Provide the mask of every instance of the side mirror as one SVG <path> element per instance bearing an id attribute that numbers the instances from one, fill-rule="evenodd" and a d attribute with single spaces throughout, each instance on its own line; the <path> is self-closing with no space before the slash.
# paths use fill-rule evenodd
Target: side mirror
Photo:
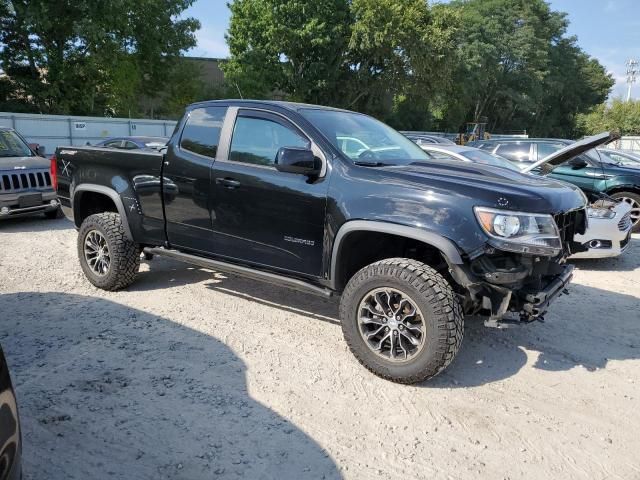
<path id="1" fill-rule="evenodd" d="M 44 145 L 38 145 L 36 149 L 36 153 L 37 155 L 42 157 L 46 157 L 46 149 Z"/>
<path id="2" fill-rule="evenodd" d="M 321 160 L 317 158 L 311 150 L 306 148 L 292 147 L 281 147 L 278 152 L 276 158 L 275 166 L 278 171 L 303 175 L 310 176 L 318 175 L 322 169 Z"/>
<path id="3" fill-rule="evenodd" d="M 573 169 L 580 169 L 584 168 L 588 166 L 588 164 L 584 159 L 580 157 L 576 157 L 569 161 L 568 163 L 571 167 Z"/>

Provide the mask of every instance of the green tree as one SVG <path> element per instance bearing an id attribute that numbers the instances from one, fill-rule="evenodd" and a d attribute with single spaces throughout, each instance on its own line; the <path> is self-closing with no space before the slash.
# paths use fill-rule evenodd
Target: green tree
<path id="1" fill-rule="evenodd" d="M 424 0 L 236 0 L 229 4 L 232 14 L 229 32 L 227 36 L 231 57 L 224 67 L 226 78 L 231 88 L 237 87 L 245 97 L 268 98 L 275 96 L 300 101 L 345 107 L 373 114 L 394 122 L 401 120 L 401 112 L 410 107 L 412 111 L 412 124 L 425 124 L 429 117 L 429 95 L 449 82 L 454 58 L 449 53 L 456 45 L 457 12 L 446 6 L 430 8 Z"/>
<path id="2" fill-rule="evenodd" d="M 576 114 L 585 111 L 606 98 L 613 82 L 602 66 L 583 52 L 577 45 L 575 38 L 565 36 L 568 22 L 564 13 L 553 11 L 544 0 L 457 0 L 450 5 L 459 10 L 462 20 L 460 42 L 457 52 L 459 63 L 451 89 L 441 96 L 438 105 L 442 112 L 442 123 L 449 128 L 456 128 L 466 121 L 475 121 L 488 116 L 490 131 L 526 130 L 535 135 L 553 135 L 564 136 L 571 133 Z"/>
<path id="3" fill-rule="evenodd" d="M 0 65 L 9 78 L 5 100 L 22 103 L 31 110 L 46 113 L 111 115 L 129 113 L 141 94 L 153 94 L 162 88 L 165 75 L 175 68 L 179 54 L 195 45 L 194 33 L 199 27 L 199 22 L 191 18 L 180 19 L 180 15 L 195 0 L 107 0 L 103 1 L 79 0 L 0 0 Z"/>
<path id="4" fill-rule="evenodd" d="M 590 135 L 606 131 L 616 131 L 623 135 L 640 135 L 640 100 L 633 100 L 626 103 L 620 99 L 615 99 L 609 104 L 601 104 L 592 109 L 589 113 L 578 115 L 577 128 L 577 134 Z"/>
<path id="5" fill-rule="evenodd" d="M 239 89 L 244 97 L 263 98 L 279 93 L 293 100 L 327 104 L 341 104 L 341 86 L 346 74 L 345 50 L 348 39 L 349 10 L 347 0 L 237 0 L 230 4 L 231 20 L 227 37 L 231 58 L 223 64 L 226 80 L 231 86 Z"/>

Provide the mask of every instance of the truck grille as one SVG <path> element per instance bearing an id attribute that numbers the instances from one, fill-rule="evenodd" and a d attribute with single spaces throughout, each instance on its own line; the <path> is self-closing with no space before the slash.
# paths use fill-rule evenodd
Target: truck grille
<path id="1" fill-rule="evenodd" d="M 563 244 L 573 242 L 574 236 L 576 234 L 583 234 L 586 230 L 586 219 L 585 210 L 581 209 L 566 213 L 554 215 L 554 219 L 558 227 L 560 233 L 560 237 Z"/>
<path id="2" fill-rule="evenodd" d="M 630 228 L 632 222 L 631 217 L 631 212 L 627 212 L 620 220 L 618 223 L 618 227 L 620 231 L 625 231 Z"/>
<path id="3" fill-rule="evenodd" d="M 40 170 L 24 170 L 7 173 L 0 173 L 0 193 L 15 192 L 33 189 L 46 188 L 52 186 L 50 174 L 48 170 L 38 169 Z"/>

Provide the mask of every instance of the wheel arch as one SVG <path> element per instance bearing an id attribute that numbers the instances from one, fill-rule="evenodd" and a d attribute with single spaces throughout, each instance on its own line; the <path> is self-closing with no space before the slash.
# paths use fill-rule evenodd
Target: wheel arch
<path id="1" fill-rule="evenodd" d="M 637 184 L 624 184 L 620 185 L 616 185 L 611 187 L 612 188 L 607 189 L 606 193 L 610 195 L 616 193 L 627 192 L 634 193 L 640 196 L 640 184 L 636 185 Z"/>
<path id="2" fill-rule="evenodd" d="M 79 185 L 73 190 L 72 199 L 72 205 L 75 226 L 79 228 L 86 217 L 94 213 L 100 213 L 104 211 L 111 211 L 120 215 L 125 233 L 127 237 L 130 241 L 134 241 L 123 202 L 119 194 L 114 189 L 101 185 L 84 183 Z M 95 208 L 83 208 L 82 198 L 86 194 L 92 194 Z"/>
<path id="3" fill-rule="evenodd" d="M 380 239 L 380 235 L 411 241 L 440 254 L 441 258 L 446 262 L 450 269 L 459 272 L 464 262 L 456 245 L 449 239 L 437 233 L 424 230 L 419 228 L 386 222 L 361 220 L 351 220 L 341 226 L 336 235 L 331 252 L 330 273 L 329 280 L 331 289 L 341 291 L 345 285 L 351 272 L 344 259 L 350 254 L 349 250 L 350 240 L 356 235 L 365 235 L 370 234 Z M 365 265 L 357 264 L 360 268 Z M 375 262 L 381 258 L 375 258 Z"/>

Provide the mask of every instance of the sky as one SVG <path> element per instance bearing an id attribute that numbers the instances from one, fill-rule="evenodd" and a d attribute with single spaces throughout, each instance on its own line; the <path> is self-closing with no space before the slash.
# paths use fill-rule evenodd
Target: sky
<path id="1" fill-rule="evenodd" d="M 626 96 L 626 86 L 625 63 L 630 58 L 640 59 L 640 15 L 637 15 L 640 0 L 550 0 L 551 8 L 568 13 L 569 25 L 568 34 L 577 36 L 579 45 L 589 54 L 598 59 L 613 76 L 616 81 L 611 97 Z M 202 28 L 197 34 L 198 45 L 187 54 L 193 56 L 224 58 L 229 54 L 224 35 L 228 27 L 230 15 L 226 0 L 197 0 L 185 14 L 201 20 Z M 640 99 L 640 77 L 639 82 L 632 86 L 632 98 Z"/>

